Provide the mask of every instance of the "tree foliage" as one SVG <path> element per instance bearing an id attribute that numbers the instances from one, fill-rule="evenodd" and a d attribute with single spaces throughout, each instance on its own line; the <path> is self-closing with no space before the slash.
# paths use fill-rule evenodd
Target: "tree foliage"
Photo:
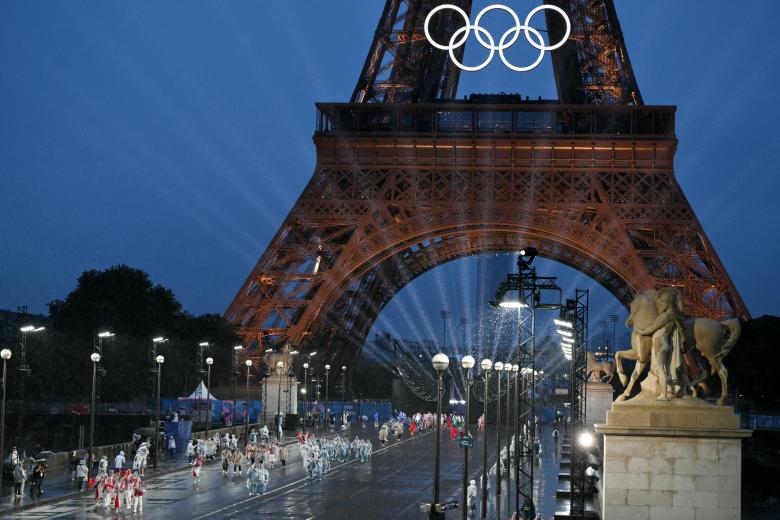
<path id="1" fill-rule="evenodd" d="M 91 392 L 92 364 L 89 357 L 98 341 L 97 334 L 105 330 L 115 333 L 115 337 L 104 340 L 102 364 L 105 369 L 100 385 L 100 401 L 125 401 L 153 398 L 156 382 L 150 352 L 153 337 L 162 336 L 169 340 L 158 345 L 158 354 L 165 355 L 161 383 L 163 397 L 177 397 L 189 394 L 199 382 L 202 375 L 196 362 L 198 343 L 206 341 L 211 344 L 202 357 L 213 357 L 212 386 L 229 380 L 232 346 L 240 341 L 232 326 L 218 315 L 192 316 L 183 311 L 181 305 L 169 289 L 153 283 L 144 271 L 122 265 L 101 271 L 93 270 L 85 272 L 78 278 L 77 286 L 66 298 L 49 303 L 50 324 L 44 337 L 31 339 L 28 349 L 28 358 L 32 371 L 27 383 L 26 398 L 88 401 Z"/>

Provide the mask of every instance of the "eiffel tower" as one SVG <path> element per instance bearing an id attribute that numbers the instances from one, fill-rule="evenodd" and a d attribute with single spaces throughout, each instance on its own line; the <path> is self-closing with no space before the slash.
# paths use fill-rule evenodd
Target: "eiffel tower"
<path id="1" fill-rule="evenodd" d="M 424 35 L 424 20 L 432 8 L 444 2 L 429 0 L 387 0 L 350 103 L 318 103 L 314 140 L 318 158 L 312 178 L 228 308 L 226 318 L 237 326 L 248 347 L 244 355 L 257 358 L 264 347 L 286 345 L 319 351 L 336 364 L 354 362 L 375 319 L 394 295 L 418 276 L 446 262 L 481 253 L 515 252 L 525 245 L 537 248 L 541 256 L 566 264 L 592 277 L 627 306 L 637 289 L 675 285 L 684 293 L 687 314 L 702 316 L 749 318 L 749 313 L 674 176 L 673 162 L 678 143 L 675 132 L 675 107 L 644 105 L 612 0 L 548 0 L 569 14 L 573 28 L 566 45 L 551 53 L 559 100 L 529 101 L 513 96 L 472 96 L 467 100 L 455 100 L 460 71 L 445 52 L 432 47 Z M 438 41 L 445 41 L 464 21 L 445 9 L 432 18 L 431 31 Z M 562 16 L 545 9 L 549 41 L 558 41 L 566 34 Z M 453 1 L 467 12 L 471 13 L 471 0 Z"/>

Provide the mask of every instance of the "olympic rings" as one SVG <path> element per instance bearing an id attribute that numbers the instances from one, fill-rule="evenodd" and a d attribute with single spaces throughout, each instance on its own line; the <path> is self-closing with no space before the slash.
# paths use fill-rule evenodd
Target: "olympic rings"
<path id="1" fill-rule="evenodd" d="M 490 5 L 480 11 L 472 25 L 466 12 L 458 6 L 451 4 L 442 4 L 432 9 L 426 18 L 424 26 L 425 35 L 430 44 L 438 49 L 448 51 L 451 59 L 460 69 L 467 71 L 476 71 L 484 69 L 493 59 L 497 50 L 503 63 L 512 70 L 519 72 L 527 72 L 537 67 L 542 61 L 546 52 L 556 50 L 565 44 L 571 33 L 571 22 L 567 14 L 557 6 L 546 4 L 537 7 L 530 11 L 522 25 L 518 16 L 511 8 L 504 5 L 496 4 Z M 542 34 L 530 25 L 532 19 L 536 14 L 545 9 L 550 9 L 560 14 L 564 19 L 566 26 L 565 34 L 561 41 L 553 45 L 546 45 Z M 458 13 L 465 20 L 465 25 L 454 32 L 447 46 L 434 41 L 429 30 L 430 21 L 435 14 L 446 9 L 451 9 Z M 527 41 L 540 52 L 536 60 L 530 65 L 523 67 L 517 66 L 509 62 L 504 53 L 505 50 L 513 46 L 519 37 L 522 30 Z M 454 52 L 464 45 L 468 39 L 473 29 L 477 40 L 486 49 L 490 51 L 488 58 L 482 63 L 476 66 L 467 66 L 459 61 Z M 512 18 L 515 25 L 505 32 L 496 46 L 493 35 L 479 24 L 483 16 L 492 10 L 499 10 L 507 12 Z"/>

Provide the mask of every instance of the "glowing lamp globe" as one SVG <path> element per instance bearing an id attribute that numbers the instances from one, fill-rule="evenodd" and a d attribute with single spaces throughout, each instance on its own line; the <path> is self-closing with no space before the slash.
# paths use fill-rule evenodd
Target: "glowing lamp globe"
<path id="1" fill-rule="evenodd" d="M 447 369 L 449 365 L 449 359 L 446 355 L 442 353 L 438 353 L 432 358 L 432 362 L 433 366 L 436 370 L 440 372 Z"/>

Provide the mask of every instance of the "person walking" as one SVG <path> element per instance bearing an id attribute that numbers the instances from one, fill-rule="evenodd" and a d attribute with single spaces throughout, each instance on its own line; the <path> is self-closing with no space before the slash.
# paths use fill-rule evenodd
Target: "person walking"
<path id="1" fill-rule="evenodd" d="M 76 474 L 78 485 L 79 492 L 82 492 L 84 488 L 84 483 L 87 478 L 89 473 L 84 460 L 80 460 L 76 468 Z"/>
<path id="2" fill-rule="evenodd" d="M 197 446 L 196 441 L 195 439 L 191 439 L 191 440 L 187 445 L 188 464 L 192 464 L 195 459 L 196 455 L 196 450 Z"/>
<path id="3" fill-rule="evenodd" d="M 125 458 L 124 451 L 120 451 L 118 455 L 115 458 L 114 467 L 115 473 L 120 474 L 124 468 L 124 466 L 126 462 Z"/>
<path id="4" fill-rule="evenodd" d="M 192 463 L 192 468 L 193 486 L 199 485 L 199 480 L 201 469 L 203 465 L 203 459 L 199 454 Z"/>
<path id="5" fill-rule="evenodd" d="M 143 507 L 144 497 L 146 489 L 146 485 L 140 475 L 135 474 L 131 482 L 132 487 L 133 491 L 133 498 L 132 502 L 133 514 L 137 513 L 140 505 L 140 512 L 143 513 Z"/>
<path id="6" fill-rule="evenodd" d="M 17 500 L 21 498 L 25 481 L 27 477 L 26 473 L 22 465 L 17 462 L 14 467 L 13 474 L 14 484 L 14 488 L 15 492 L 14 495 Z"/>
<path id="7" fill-rule="evenodd" d="M 231 455 L 228 449 L 226 448 L 221 451 L 221 459 L 223 475 L 227 477 L 228 473 L 229 466 L 231 459 Z"/>
<path id="8" fill-rule="evenodd" d="M 288 450 L 285 445 L 281 445 L 279 449 L 279 456 L 282 467 L 285 467 L 289 455 Z"/>
<path id="9" fill-rule="evenodd" d="M 233 474 L 235 477 L 236 473 L 242 476 L 243 472 L 242 469 L 243 455 L 240 450 L 236 449 L 233 452 L 232 463 L 233 461 Z"/>
<path id="10" fill-rule="evenodd" d="M 262 463 L 257 464 L 257 489 L 256 493 L 262 496 L 265 492 L 269 481 L 269 473 Z"/>
<path id="11" fill-rule="evenodd" d="M 69 458 L 69 465 L 71 469 L 71 481 L 76 481 L 76 471 L 79 464 L 80 460 L 77 456 L 77 451 L 72 451 Z"/>
<path id="12" fill-rule="evenodd" d="M 42 462 L 38 462 L 35 466 L 32 473 L 30 488 L 30 498 L 39 498 L 43 493 L 42 485 L 45 475 L 45 468 Z"/>
<path id="13" fill-rule="evenodd" d="M 476 517 L 477 488 L 475 480 L 470 480 L 470 484 L 467 490 L 467 513 L 469 517 Z"/>
<path id="14" fill-rule="evenodd" d="M 175 437 L 174 435 L 170 435 L 168 439 L 168 447 L 169 459 L 171 460 L 175 460 L 176 458 L 176 442 Z"/>

